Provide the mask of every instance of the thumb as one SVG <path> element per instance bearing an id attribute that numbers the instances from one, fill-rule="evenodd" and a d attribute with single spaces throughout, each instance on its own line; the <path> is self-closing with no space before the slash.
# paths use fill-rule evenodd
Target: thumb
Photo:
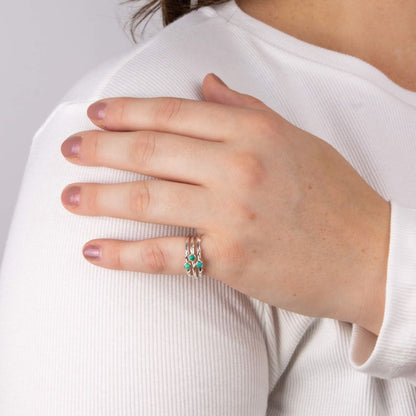
<path id="1" fill-rule="evenodd" d="M 209 73 L 204 78 L 202 86 L 202 91 L 205 98 L 208 101 L 229 105 L 256 109 L 259 110 L 264 110 L 273 111 L 268 107 L 262 101 L 252 96 L 245 94 L 243 94 L 231 89 L 219 78 L 214 73 Z"/>

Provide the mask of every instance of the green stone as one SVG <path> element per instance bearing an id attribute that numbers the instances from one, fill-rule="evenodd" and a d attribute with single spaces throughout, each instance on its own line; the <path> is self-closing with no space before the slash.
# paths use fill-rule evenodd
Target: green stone
<path id="1" fill-rule="evenodd" d="M 197 261 L 197 266 L 198 268 L 202 268 L 203 264 L 200 260 L 198 263 Z"/>
<path id="2" fill-rule="evenodd" d="M 196 258 L 194 254 L 191 254 L 189 257 L 189 259 L 192 261 L 196 259 L 194 258 Z"/>
<path id="3" fill-rule="evenodd" d="M 187 263 L 185 263 L 184 266 L 185 269 L 188 270 L 191 268 L 191 264 Z"/>

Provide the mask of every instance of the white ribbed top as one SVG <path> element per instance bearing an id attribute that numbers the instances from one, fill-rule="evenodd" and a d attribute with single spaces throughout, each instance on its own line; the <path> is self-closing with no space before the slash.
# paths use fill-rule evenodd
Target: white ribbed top
<path id="1" fill-rule="evenodd" d="M 71 88 L 34 135 L 0 270 L 0 416 L 114 416 L 163 415 L 193 416 L 358 415 L 412 416 L 416 410 L 416 93 L 398 86 L 377 69 L 360 59 L 301 41 L 247 15 L 232 0 L 222 5 L 202 8 L 180 18 L 149 39 L 93 69 Z M 232 88 L 260 99 L 293 124 L 325 140 L 338 150 L 376 191 L 392 203 L 385 314 L 379 337 L 351 323 L 308 317 L 276 308 L 244 295 L 213 278 L 195 280 L 180 276 L 154 275 L 100 268 L 84 260 L 80 249 L 89 240 L 99 238 L 134 240 L 160 236 L 185 236 L 193 230 L 114 218 L 71 215 L 60 203 L 62 188 L 73 182 L 118 183 L 150 178 L 136 173 L 102 167 L 77 166 L 66 161 L 59 150 L 64 139 L 79 131 L 98 128 L 86 116 L 87 106 L 99 98 L 117 96 L 149 97 L 168 96 L 202 99 L 201 81 L 208 72 L 214 72 Z"/>

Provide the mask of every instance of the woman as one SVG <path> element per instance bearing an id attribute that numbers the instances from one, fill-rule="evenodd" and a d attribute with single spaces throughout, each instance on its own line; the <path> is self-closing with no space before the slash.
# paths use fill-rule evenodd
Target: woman
<path id="1" fill-rule="evenodd" d="M 248 0 L 206 3 L 184 15 L 180 3 L 163 3 L 165 29 L 126 55 L 115 57 L 89 73 L 67 93 L 34 137 L 5 253 L 0 282 L 0 415 L 413 415 L 416 411 L 416 330 L 413 321 L 416 305 L 416 174 L 414 165 L 416 120 L 416 1 L 359 2 Z M 214 78 L 215 72 L 227 85 Z"/>

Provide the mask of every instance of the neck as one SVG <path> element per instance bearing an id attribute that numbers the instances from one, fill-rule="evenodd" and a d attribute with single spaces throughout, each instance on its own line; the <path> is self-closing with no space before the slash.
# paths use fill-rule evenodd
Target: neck
<path id="1" fill-rule="evenodd" d="M 404 88 L 416 91 L 416 0 L 261 0 L 235 0 L 239 7 L 247 14 L 273 27 L 299 39 L 318 46 L 354 56 L 366 61 L 380 70 L 392 80 Z"/>

